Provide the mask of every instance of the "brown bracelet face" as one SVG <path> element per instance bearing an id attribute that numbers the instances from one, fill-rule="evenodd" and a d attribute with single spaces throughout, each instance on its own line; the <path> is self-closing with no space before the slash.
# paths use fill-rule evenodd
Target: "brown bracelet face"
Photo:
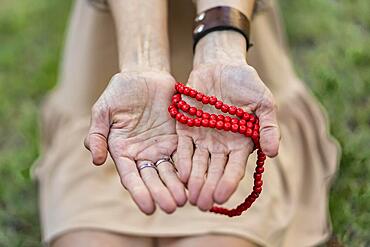
<path id="1" fill-rule="evenodd" d="M 247 44 L 247 49 L 251 46 L 249 41 L 250 23 L 247 17 L 243 13 L 236 9 L 231 7 L 225 6 L 219 6 L 207 10 L 201 13 L 195 18 L 193 36 L 193 49 L 195 50 L 196 45 L 199 41 L 202 38 L 209 33 L 214 31 L 229 30 L 233 30 L 238 32 L 242 34 L 246 38 Z"/>

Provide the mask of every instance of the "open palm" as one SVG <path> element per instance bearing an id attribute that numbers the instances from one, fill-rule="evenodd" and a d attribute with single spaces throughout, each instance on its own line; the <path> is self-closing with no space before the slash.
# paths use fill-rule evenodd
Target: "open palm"
<path id="1" fill-rule="evenodd" d="M 166 110 L 173 92 L 174 80 L 167 72 L 149 71 L 147 72 L 128 72 L 116 74 L 94 106 L 92 112 L 92 118 L 90 130 L 86 140 L 86 145 L 92 153 L 93 161 L 96 165 L 104 164 L 108 150 L 117 167 L 123 185 L 130 193 L 136 203 L 143 212 L 149 214 L 155 210 L 154 200 L 163 210 L 169 213 L 173 212 L 177 205 L 183 205 L 186 200 L 184 188 L 170 163 L 158 166 L 160 178 L 155 169 L 148 168 L 138 171 L 137 166 L 146 161 L 154 162 L 165 157 L 170 157 L 177 147 L 177 137 L 175 131 L 175 123 L 168 115 Z"/>
<path id="2" fill-rule="evenodd" d="M 176 128 L 179 136 L 177 169 L 183 182 L 188 182 L 189 200 L 192 204 L 197 204 L 201 210 L 207 210 L 211 208 L 214 202 L 224 203 L 236 189 L 245 172 L 246 162 L 250 153 L 253 149 L 253 143 L 251 139 L 237 133 L 226 132 L 208 128 L 190 128 L 179 123 Z M 201 65 L 194 69 L 189 78 L 188 85 L 207 95 L 214 96 L 229 105 L 234 105 L 250 112 L 255 112 L 260 119 L 261 130 L 261 146 L 266 150 L 268 155 L 272 156 L 276 155 L 279 136 L 272 94 L 263 83 L 254 69 L 245 63 L 240 64 L 219 64 Z M 198 108 L 203 106 L 203 110 L 212 113 L 217 112 L 214 108 L 197 104 Z"/>

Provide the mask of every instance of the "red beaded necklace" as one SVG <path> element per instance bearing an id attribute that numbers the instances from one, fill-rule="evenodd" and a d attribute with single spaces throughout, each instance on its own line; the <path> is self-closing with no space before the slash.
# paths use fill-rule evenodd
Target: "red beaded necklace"
<path id="1" fill-rule="evenodd" d="M 215 128 L 219 130 L 230 131 L 244 135 L 247 137 L 251 137 L 254 143 L 254 150 L 257 149 L 257 156 L 256 167 L 254 175 L 254 185 L 253 190 L 240 205 L 233 209 L 229 209 L 217 206 L 213 206 L 209 211 L 218 214 L 226 215 L 230 217 L 238 216 L 248 209 L 257 198 L 262 191 L 262 174 L 264 171 L 264 163 L 266 156 L 262 151 L 259 144 L 259 121 L 257 117 L 244 111 L 243 109 L 225 104 L 214 96 L 208 96 L 180 83 L 176 83 L 175 88 L 177 92 L 172 98 L 172 102 L 168 109 L 171 116 L 181 123 L 191 127 L 202 127 Z M 182 99 L 181 94 L 191 97 L 202 103 L 211 105 L 225 113 L 238 116 L 236 118 L 222 115 L 211 114 L 191 106 Z M 180 110 L 188 114 L 196 117 L 194 118 L 187 116 L 179 111 Z"/>

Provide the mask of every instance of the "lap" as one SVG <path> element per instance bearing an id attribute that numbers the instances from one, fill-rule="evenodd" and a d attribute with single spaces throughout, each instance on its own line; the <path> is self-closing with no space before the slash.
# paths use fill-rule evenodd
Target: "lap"
<path id="1" fill-rule="evenodd" d="M 224 247 L 252 247 L 256 246 L 251 242 L 242 238 L 229 235 L 213 235 L 211 234 L 198 236 L 182 237 L 159 238 L 156 242 L 154 238 L 133 236 L 98 230 L 84 229 L 69 232 L 57 238 L 51 243 L 51 247 L 72 247 L 76 246 L 97 247 L 103 246 L 110 247 L 123 247 L 127 246 L 132 247 L 149 247 L 153 246 L 164 247 L 184 247 L 203 246 L 207 245 Z"/>
<path id="2" fill-rule="evenodd" d="M 82 246 L 91 247 L 99 247 L 103 246 L 110 247 L 141 247 L 152 246 L 153 241 L 151 238 L 143 237 L 137 237 L 104 231 L 96 230 L 77 230 L 65 234 L 56 239 L 52 242 L 51 247 L 78 247 Z"/>
<path id="3" fill-rule="evenodd" d="M 216 235 L 210 234 L 206 235 L 196 236 L 177 238 L 162 238 L 158 240 L 158 247 L 185 247 L 208 246 L 231 247 L 254 247 L 258 245 L 256 245 L 246 239 L 234 236 L 228 235 Z"/>

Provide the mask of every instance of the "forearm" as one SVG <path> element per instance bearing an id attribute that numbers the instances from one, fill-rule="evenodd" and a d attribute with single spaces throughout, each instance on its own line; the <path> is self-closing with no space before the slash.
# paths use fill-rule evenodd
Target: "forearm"
<path id="1" fill-rule="evenodd" d="M 109 0 L 109 4 L 114 18 L 116 27 L 119 53 L 119 64 L 121 70 L 130 70 L 140 68 L 145 68 L 157 70 L 164 70 L 169 71 L 169 45 L 167 29 L 167 0 Z"/>
<path id="2" fill-rule="evenodd" d="M 234 31 L 231 30 L 227 31 L 218 31 L 212 32 L 203 37 L 198 43 L 196 47 L 194 56 L 193 65 L 196 66 L 202 64 L 206 64 L 219 63 L 219 61 L 231 63 L 236 63 L 245 61 L 246 57 L 246 41 L 243 35 Z"/>
<path id="3" fill-rule="evenodd" d="M 255 2 L 255 0 L 198 0 L 196 1 L 197 9 L 197 13 L 200 13 L 208 9 L 218 6 L 227 6 L 235 8 L 242 12 L 245 16 L 246 15 L 249 20 L 251 20 Z"/>

